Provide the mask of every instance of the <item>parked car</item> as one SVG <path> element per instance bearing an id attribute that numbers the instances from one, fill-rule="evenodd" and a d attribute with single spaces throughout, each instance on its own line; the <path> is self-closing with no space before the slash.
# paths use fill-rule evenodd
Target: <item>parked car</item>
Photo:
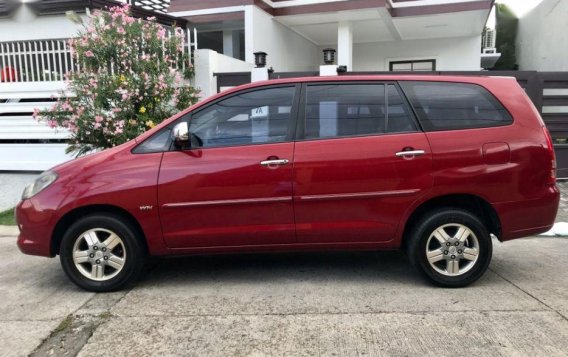
<path id="1" fill-rule="evenodd" d="M 492 256 L 492 234 L 502 242 L 545 232 L 552 227 L 560 200 L 555 181 L 555 158 L 551 138 L 535 107 L 514 78 L 391 75 L 300 78 L 268 81 L 233 88 L 193 106 L 126 144 L 59 165 L 44 173 L 25 190 L 16 212 L 20 232 L 18 244 L 23 253 L 51 257 L 59 255 L 64 271 L 75 284 L 90 291 L 112 291 L 123 287 L 137 278 L 147 256 L 157 256 L 243 252 L 341 249 L 346 250 L 405 250 L 411 263 L 431 282 L 446 287 L 462 287 L 476 281 L 486 271 Z"/>

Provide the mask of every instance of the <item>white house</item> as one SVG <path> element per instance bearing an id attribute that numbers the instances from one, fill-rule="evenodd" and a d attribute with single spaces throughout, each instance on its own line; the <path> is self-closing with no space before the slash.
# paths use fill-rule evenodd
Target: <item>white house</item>
<path id="1" fill-rule="evenodd" d="M 268 53 L 268 66 L 279 72 L 302 71 L 318 71 L 323 62 L 323 50 L 330 47 L 336 50 L 336 65 L 346 66 L 348 71 L 476 71 L 480 69 L 481 53 L 481 34 L 495 0 L 208 0 L 131 0 L 135 17 L 156 16 L 161 23 L 187 28 L 188 50 L 194 50 L 196 73 L 195 83 L 206 97 L 217 92 L 216 72 L 250 72 L 254 66 L 254 52 Z M 0 82 L 0 170 L 44 170 L 71 157 L 64 154 L 66 131 L 50 129 L 33 121 L 31 114 L 34 107 L 48 105 L 52 94 L 63 88 L 62 75 L 74 67 L 65 40 L 77 34 L 78 26 L 65 18 L 65 11 L 74 10 L 84 17 L 89 10 L 118 4 L 112 0 L 0 0 L 0 70 L 14 67 L 18 74 L 15 82 Z"/>
<path id="2" fill-rule="evenodd" d="M 556 0 L 544 0 L 536 7 L 519 19 L 519 24 L 516 44 L 517 54 L 517 59 L 520 70 L 558 71 L 568 71 L 568 37 L 565 32 L 568 27 L 568 1 Z"/>

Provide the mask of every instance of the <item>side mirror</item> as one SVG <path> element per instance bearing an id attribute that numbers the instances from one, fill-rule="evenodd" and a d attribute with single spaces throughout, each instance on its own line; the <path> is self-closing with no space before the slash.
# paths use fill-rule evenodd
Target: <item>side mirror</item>
<path id="1" fill-rule="evenodd" d="M 174 144 L 178 147 L 182 147 L 186 146 L 190 144 L 190 136 L 188 124 L 185 120 L 179 123 L 174 126 L 173 131 L 173 135 Z"/>

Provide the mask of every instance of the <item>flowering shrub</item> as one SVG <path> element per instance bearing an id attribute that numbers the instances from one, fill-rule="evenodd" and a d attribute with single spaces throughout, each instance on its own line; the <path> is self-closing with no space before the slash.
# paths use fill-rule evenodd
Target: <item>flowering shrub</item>
<path id="1" fill-rule="evenodd" d="M 72 133 L 67 151 L 81 155 L 97 149 L 104 149 L 124 143 L 197 101 L 198 91 L 189 85 L 187 80 L 193 76 L 193 69 L 183 48 L 183 31 L 177 27 L 169 35 L 166 29 L 151 18 L 146 21 L 129 16 L 129 6 L 112 7 L 109 12 L 95 11 L 77 37 L 69 40 L 71 54 L 80 67 L 74 72 L 68 74 L 66 79 L 67 89 L 50 109 L 40 111 L 36 109 L 33 116 L 46 122 L 51 127 L 65 127 Z"/>

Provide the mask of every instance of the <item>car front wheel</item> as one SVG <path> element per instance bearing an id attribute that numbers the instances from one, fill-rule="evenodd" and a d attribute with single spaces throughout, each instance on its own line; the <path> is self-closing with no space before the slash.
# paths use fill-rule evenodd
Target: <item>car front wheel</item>
<path id="1" fill-rule="evenodd" d="M 60 253 L 60 260 L 64 271 L 73 282 L 82 288 L 90 291 L 99 292 L 114 291 L 122 288 L 135 280 L 142 269 L 144 261 L 144 251 L 132 228 L 120 218 L 107 215 L 91 215 L 78 220 L 67 230 L 62 239 Z"/>
<path id="2" fill-rule="evenodd" d="M 447 287 L 460 287 L 469 285 L 481 277 L 487 269 L 492 255 L 492 244 L 489 232 L 477 217 L 467 211 L 458 209 L 443 209 L 428 214 L 418 221 L 411 233 L 407 252 L 412 264 L 429 280 L 437 285 Z"/>

